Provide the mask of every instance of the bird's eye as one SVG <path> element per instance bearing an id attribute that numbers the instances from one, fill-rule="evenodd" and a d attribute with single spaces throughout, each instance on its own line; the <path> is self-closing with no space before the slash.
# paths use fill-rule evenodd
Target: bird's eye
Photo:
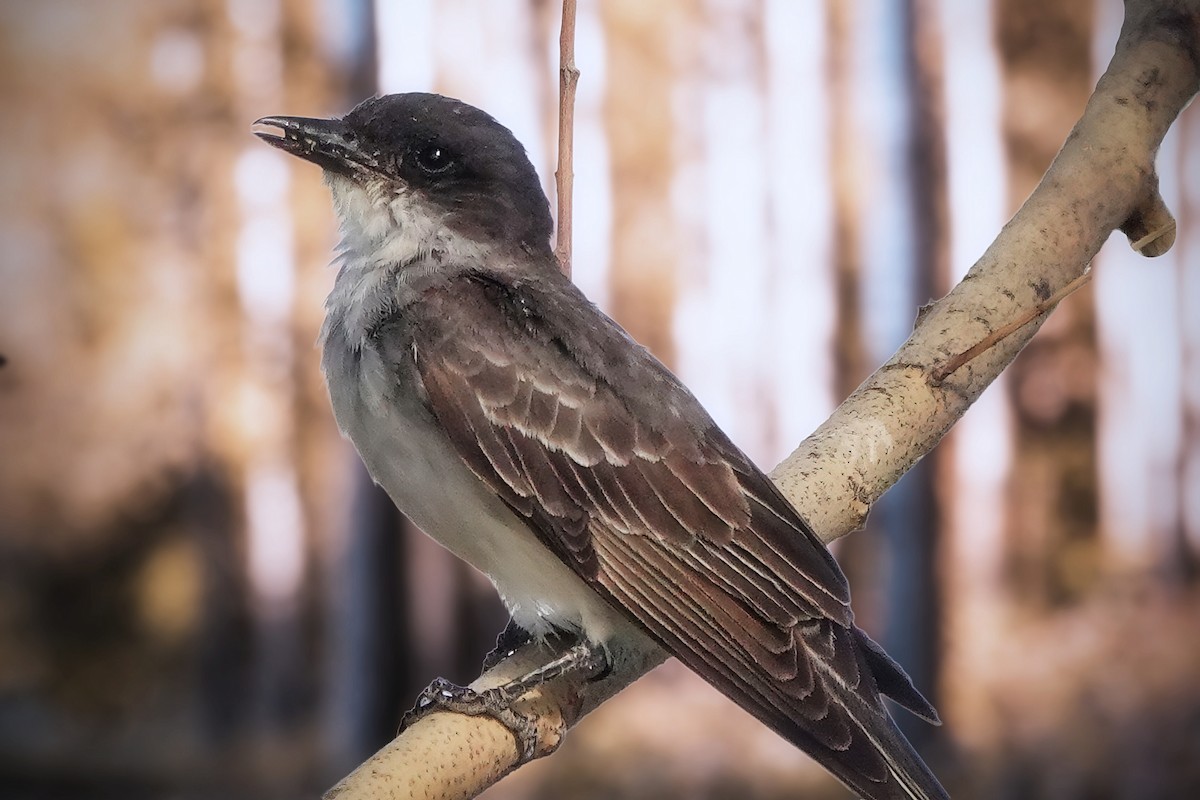
<path id="1" fill-rule="evenodd" d="M 417 151 L 415 155 L 415 163 L 422 170 L 430 174 L 436 174 L 446 172 L 454 163 L 454 159 L 451 153 L 443 147 L 436 145 L 428 145 Z"/>

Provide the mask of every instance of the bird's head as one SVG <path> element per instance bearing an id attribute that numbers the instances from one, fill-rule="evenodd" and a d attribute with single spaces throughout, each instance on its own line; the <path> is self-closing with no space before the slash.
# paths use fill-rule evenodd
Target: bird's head
<path id="1" fill-rule="evenodd" d="M 256 134 L 267 143 L 323 167 L 341 221 L 346 248 L 362 252 L 389 246 L 411 251 L 412 258 L 465 242 L 485 248 L 521 248 L 529 252 L 548 253 L 552 223 L 548 203 L 524 149 L 510 131 L 485 112 L 454 99 L 427 93 L 404 93 L 368 99 L 340 120 L 274 116 L 258 119 Z"/>

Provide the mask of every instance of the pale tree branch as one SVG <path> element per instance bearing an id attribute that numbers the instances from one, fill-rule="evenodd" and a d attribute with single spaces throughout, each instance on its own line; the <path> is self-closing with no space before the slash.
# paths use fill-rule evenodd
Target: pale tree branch
<path id="1" fill-rule="evenodd" d="M 958 286 L 924 312 L 910 338 L 771 474 L 775 481 L 826 543 L 860 527 L 873 503 L 936 443 L 1036 332 L 1065 289 L 1083 281 L 1093 257 L 1114 230 L 1123 230 L 1146 256 L 1165 252 L 1174 239 L 1174 223 L 1159 194 L 1154 162 L 1164 134 L 1200 87 L 1200 0 L 1126 0 L 1126 18 L 1113 57 L 1080 119 L 1035 191 Z M 495 720 L 435 712 L 414 725 L 331 790 L 325 798 L 471 798 L 519 765 L 513 737 Z M 568 727 L 656 664 L 650 655 L 645 661 L 592 684 L 564 680 L 530 693 L 520 704 L 537 715 L 544 735 L 538 756 L 554 751 Z M 473 687 L 494 686 L 544 663 L 549 653 L 527 646 L 481 677 Z"/>
<path id="2" fill-rule="evenodd" d="M 1002 340 L 1012 335 L 1032 321 L 1049 313 L 1065 298 L 1090 281 L 1092 274 L 1089 268 L 1051 296 L 1029 308 L 1019 316 L 993 331 L 966 350 L 942 362 L 930 375 L 930 383 L 936 387 L 941 385 L 947 377 L 956 372 L 967 363 L 993 347 Z"/>

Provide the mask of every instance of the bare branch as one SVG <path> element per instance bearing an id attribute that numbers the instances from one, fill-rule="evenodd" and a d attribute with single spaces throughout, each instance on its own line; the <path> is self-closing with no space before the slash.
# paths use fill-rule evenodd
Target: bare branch
<path id="1" fill-rule="evenodd" d="M 556 238 L 556 256 L 564 273 L 570 276 L 572 267 L 573 195 L 573 136 L 576 87 L 580 73 L 575 64 L 574 52 L 576 9 L 576 0 L 563 0 L 562 21 L 560 36 L 560 77 L 558 159 L 556 173 L 556 187 L 558 220 Z"/>
<path id="2" fill-rule="evenodd" d="M 879 496 L 936 443 L 1036 332 L 1053 300 L 1082 278 L 1095 254 L 1114 229 L 1123 229 L 1147 255 L 1170 244 L 1170 217 L 1158 194 L 1154 160 L 1164 134 L 1200 86 L 1200 0 L 1127 0 L 1125 22 L 1112 60 L 1081 118 L 1036 190 L 958 286 L 924 313 L 909 340 L 772 473 L 776 482 L 826 543 L 858 528 Z M 327 798 L 423 797 L 471 798 L 519 764 L 513 738 L 494 720 L 436 713 L 423 718 L 327 794 Z M 656 664 L 656 657 L 647 655 L 644 663 L 625 667 L 598 683 L 552 685 L 531 693 L 521 702 L 543 714 L 543 753 L 553 751 L 566 728 Z M 472 687 L 495 685 L 544 663 L 548 654 L 528 646 L 480 678 Z M 933 380 L 940 366 L 983 342 L 989 343 L 940 382 Z M 1025 320 L 1010 335 L 994 336 L 1015 320 Z"/>

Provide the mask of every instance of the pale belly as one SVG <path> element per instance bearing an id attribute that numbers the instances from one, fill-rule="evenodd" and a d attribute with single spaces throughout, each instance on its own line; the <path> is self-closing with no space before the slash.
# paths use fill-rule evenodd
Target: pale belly
<path id="1" fill-rule="evenodd" d="M 534 533 L 464 465 L 417 396 L 416 388 L 387 371 L 375 351 L 366 349 L 360 357 L 328 350 L 338 343 L 328 341 L 323 363 L 337 422 L 343 433 L 353 442 L 371 474 L 409 519 L 442 545 L 491 578 L 517 624 L 539 637 L 556 629 L 582 631 L 591 641 L 606 642 L 616 637 L 645 638 L 639 629 L 605 603 L 601 597 L 539 541 Z"/>

